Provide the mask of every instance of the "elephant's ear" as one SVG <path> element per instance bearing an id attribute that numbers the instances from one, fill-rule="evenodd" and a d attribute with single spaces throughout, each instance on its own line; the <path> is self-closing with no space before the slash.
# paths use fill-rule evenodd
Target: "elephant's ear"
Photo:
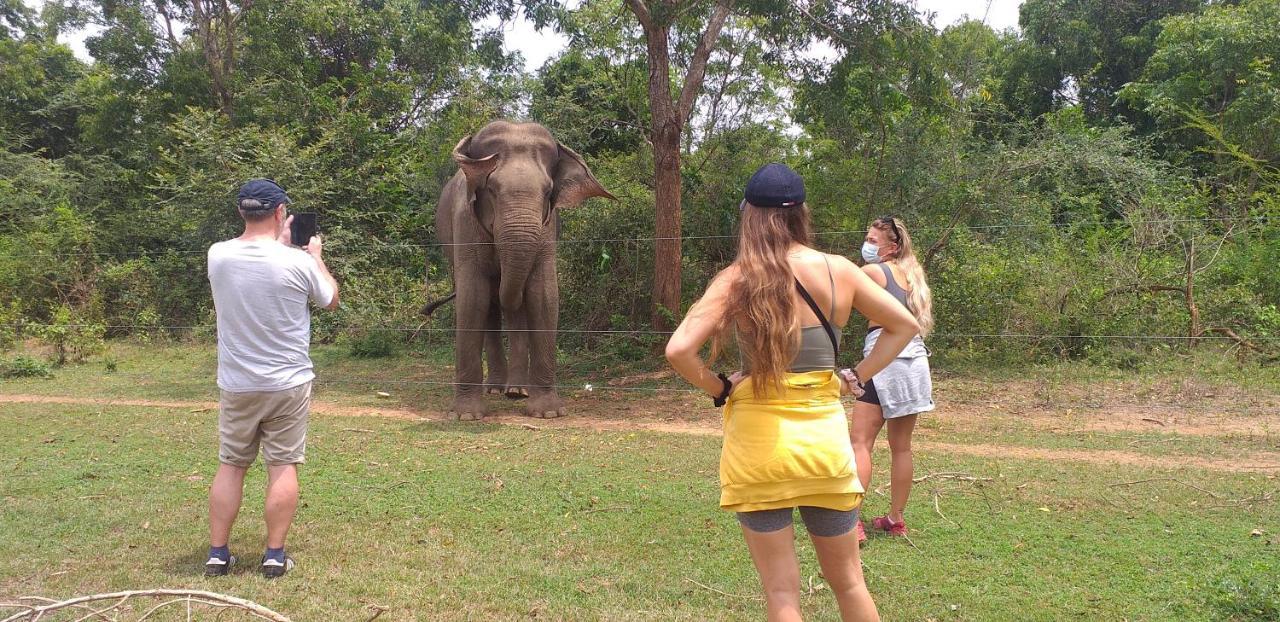
<path id="1" fill-rule="evenodd" d="M 468 135 L 459 141 L 453 151 L 452 157 L 466 176 L 469 190 L 474 193 L 476 189 L 483 185 L 488 176 L 496 167 L 498 163 L 498 154 L 493 154 L 480 158 L 473 158 L 468 154 L 472 137 Z"/>
<path id="2" fill-rule="evenodd" d="M 601 197 L 617 200 L 614 196 L 606 190 L 594 176 L 579 154 L 562 145 L 558 145 L 560 157 L 554 171 L 554 192 L 553 203 L 554 209 L 571 208 L 592 197 Z"/>

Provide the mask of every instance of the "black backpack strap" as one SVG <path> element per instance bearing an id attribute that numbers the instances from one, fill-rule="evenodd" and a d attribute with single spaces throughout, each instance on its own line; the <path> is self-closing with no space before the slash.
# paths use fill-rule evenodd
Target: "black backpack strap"
<path id="1" fill-rule="evenodd" d="M 798 279 L 795 279 L 796 287 L 799 294 L 819 320 L 828 335 L 833 347 L 833 352 L 837 361 L 839 357 L 839 343 L 834 328 L 823 313 L 820 308 Z"/>

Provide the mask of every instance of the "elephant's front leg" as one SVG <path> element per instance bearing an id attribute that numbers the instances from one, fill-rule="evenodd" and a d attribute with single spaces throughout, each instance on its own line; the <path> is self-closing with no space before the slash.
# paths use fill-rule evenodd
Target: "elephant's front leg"
<path id="1" fill-rule="evenodd" d="M 487 369 L 487 375 L 485 389 L 488 394 L 496 395 L 504 392 L 508 385 L 508 364 L 502 341 L 502 316 L 495 295 L 491 300 L 484 341 L 485 360 Z"/>
<path id="2" fill-rule="evenodd" d="M 483 374 L 482 357 L 489 314 L 490 292 L 487 287 L 459 287 L 456 300 L 455 341 L 455 400 L 451 416 L 464 421 L 482 419 L 486 412 L 483 388 Z M 458 283 L 468 283 L 465 279 Z"/>
<path id="3" fill-rule="evenodd" d="M 525 310 L 528 321 L 529 355 L 529 379 L 530 399 L 525 411 L 532 417 L 551 418 L 564 415 L 563 403 L 556 390 L 556 337 L 558 325 L 558 287 L 553 254 L 549 260 L 541 263 L 531 274 L 525 300 Z"/>
<path id="4" fill-rule="evenodd" d="M 515 400 L 529 398 L 529 355 L 530 347 L 527 315 L 523 308 L 506 314 L 508 341 L 510 345 L 510 353 L 507 384 L 505 394 L 507 398 Z"/>

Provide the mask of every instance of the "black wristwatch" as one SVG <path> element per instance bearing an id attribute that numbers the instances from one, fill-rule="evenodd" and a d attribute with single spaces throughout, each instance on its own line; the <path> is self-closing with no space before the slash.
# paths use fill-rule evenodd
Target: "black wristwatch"
<path id="1" fill-rule="evenodd" d="M 721 407 L 725 405 L 727 399 L 733 388 L 733 384 L 724 373 L 718 373 L 717 376 L 723 383 L 723 389 L 721 394 L 717 397 L 713 397 L 713 403 L 715 407 Z"/>

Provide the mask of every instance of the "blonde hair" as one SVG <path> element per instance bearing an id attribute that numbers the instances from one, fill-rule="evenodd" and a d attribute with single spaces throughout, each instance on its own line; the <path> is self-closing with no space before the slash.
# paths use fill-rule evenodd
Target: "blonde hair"
<path id="1" fill-rule="evenodd" d="M 882 232 L 886 240 L 897 243 L 897 249 L 889 260 L 897 265 L 903 274 L 910 290 L 907 301 L 908 308 L 914 315 L 920 327 L 920 336 L 927 336 L 934 326 L 932 311 L 932 295 L 922 266 L 915 255 L 911 239 L 903 221 L 895 217 L 885 217 L 873 221 L 872 227 Z"/>
<path id="2" fill-rule="evenodd" d="M 793 244 L 810 244 L 812 235 L 810 215 L 807 205 L 787 208 L 763 208 L 744 203 L 739 228 L 738 253 L 731 266 L 736 268 L 736 278 L 729 288 L 726 310 L 713 340 L 712 353 L 714 359 L 731 332 L 736 330 L 740 353 L 750 361 L 754 392 L 758 398 L 767 386 L 778 387 L 799 349 L 801 319 L 797 309 L 795 279 L 787 255 Z"/>

